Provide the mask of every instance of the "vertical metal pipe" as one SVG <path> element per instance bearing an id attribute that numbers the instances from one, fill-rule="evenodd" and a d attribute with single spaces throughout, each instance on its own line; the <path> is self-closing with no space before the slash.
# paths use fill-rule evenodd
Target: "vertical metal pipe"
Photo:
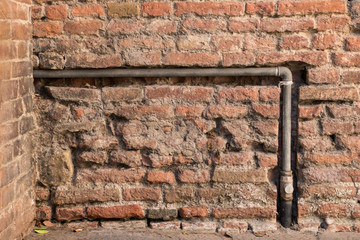
<path id="1" fill-rule="evenodd" d="M 280 177 L 280 220 L 283 226 L 287 228 L 291 226 L 292 220 L 292 210 L 293 190 L 294 192 L 293 183 L 293 177 L 291 167 L 291 101 L 292 75 L 289 69 L 285 68 L 279 68 L 279 75 L 281 76 L 283 83 L 281 84 L 283 89 L 283 105 L 282 128 L 282 157 Z"/>

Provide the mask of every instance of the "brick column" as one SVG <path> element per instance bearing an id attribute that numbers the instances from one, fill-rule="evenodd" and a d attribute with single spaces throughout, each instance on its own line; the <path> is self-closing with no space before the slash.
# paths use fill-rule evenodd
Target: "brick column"
<path id="1" fill-rule="evenodd" d="M 32 142 L 29 133 L 34 127 L 34 119 L 32 113 L 33 82 L 31 56 L 32 52 L 31 39 L 32 28 L 30 12 L 31 0 L 0 0 L 0 239 L 13 239 L 20 238 L 27 233 L 32 225 L 34 217 L 34 193 L 33 189 L 34 171 L 33 165 L 31 161 L 31 146 Z"/>

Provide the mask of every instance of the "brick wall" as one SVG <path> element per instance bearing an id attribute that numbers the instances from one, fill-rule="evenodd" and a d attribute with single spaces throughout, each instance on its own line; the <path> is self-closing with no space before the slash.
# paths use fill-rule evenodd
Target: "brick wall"
<path id="1" fill-rule="evenodd" d="M 31 1 L 24 1 L 2 0 L 0 4 L 0 107 L 0 239 L 21 239 L 23 235 L 27 233 L 34 219 L 35 205 L 34 200 L 35 196 L 33 188 L 35 175 L 33 165 L 31 160 L 32 142 L 29 133 L 33 128 L 34 122 L 32 114 L 32 100 L 33 88 L 31 56 L 32 52 L 31 43 L 31 30 L 32 32 L 30 9 L 31 5 Z"/>
<path id="2" fill-rule="evenodd" d="M 172 226 L 185 229 L 199 227 L 206 222 L 209 229 L 233 227 L 242 230 L 249 226 L 254 230 L 275 229 L 278 172 L 279 90 L 275 87 L 278 79 L 179 78 L 145 79 L 92 79 L 38 80 L 36 84 L 40 96 L 37 100 L 36 109 L 42 130 L 38 141 L 46 143 L 45 147 L 38 147 L 35 153 L 39 168 L 38 219 L 54 218 L 60 221 L 87 219 L 149 219 L 152 227 Z M 44 69 L 105 68 L 120 67 L 235 67 L 283 65 L 302 72 L 303 81 L 298 80 L 293 87 L 299 105 L 293 109 L 294 128 L 293 148 L 296 179 L 296 219 L 299 229 L 316 231 L 323 226 L 330 231 L 360 231 L 357 222 L 359 215 L 358 198 L 360 146 L 359 130 L 360 36 L 360 2 L 339 0 L 325 1 L 314 0 L 280 1 L 216 1 L 108 2 L 46 1 L 36 0 L 32 12 L 34 23 L 34 67 Z M 164 224 L 160 219 L 172 221 Z M 103 220 L 102 225 L 111 223 Z"/>

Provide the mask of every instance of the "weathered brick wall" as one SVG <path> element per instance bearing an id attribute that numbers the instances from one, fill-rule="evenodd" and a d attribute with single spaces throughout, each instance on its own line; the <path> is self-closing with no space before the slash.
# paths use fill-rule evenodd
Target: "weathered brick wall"
<path id="1" fill-rule="evenodd" d="M 27 233 L 34 219 L 35 206 L 34 181 L 35 180 L 34 169 L 31 158 L 31 148 L 32 142 L 29 133 L 34 127 L 34 120 L 32 114 L 32 104 L 33 86 L 31 56 L 32 52 L 31 43 L 31 30 L 32 32 L 30 9 L 31 5 L 31 1 L 26 1 L 2 0 L 0 3 L 0 239 L 21 239 L 23 235 Z"/>
<path id="2" fill-rule="evenodd" d="M 43 131 L 39 141 L 47 144 L 48 148 L 37 148 L 36 155 L 39 165 L 39 185 L 43 186 L 38 192 L 39 219 L 56 218 L 60 221 L 83 219 L 129 218 L 152 219 L 152 226 L 163 227 L 162 223 L 154 224 L 161 218 L 170 219 L 179 212 L 183 229 L 191 222 L 183 219 L 194 218 L 197 222 L 204 218 L 210 228 L 231 227 L 227 219 L 237 219 L 239 228 L 244 229 L 249 223 L 253 229 L 264 227 L 274 228 L 277 190 L 278 117 L 279 92 L 275 86 L 277 80 L 233 79 L 80 79 L 37 82 L 39 97 L 37 111 Z M 326 227 L 330 230 L 358 230 L 357 221 L 359 216 L 357 187 L 359 183 L 359 102 L 360 52 L 360 2 L 339 0 L 323 1 L 316 0 L 278 1 L 168 1 L 158 2 L 48 1 L 36 0 L 32 14 L 34 21 L 34 66 L 43 69 L 106 68 L 115 67 L 234 67 L 283 65 L 303 72 L 304 81 L 293 86 L 294 92 L 299 92 L 298 108 L 294 107 L 294 129 L 293 150 L 297 153 L 295 158 L 297 219 L 300 229 L 316 230 L 320 227 Z M 160 214 L 153 209 L 168 209 Z M 174 221 L 173 225 L 179 228 L 179 221 Z"/>

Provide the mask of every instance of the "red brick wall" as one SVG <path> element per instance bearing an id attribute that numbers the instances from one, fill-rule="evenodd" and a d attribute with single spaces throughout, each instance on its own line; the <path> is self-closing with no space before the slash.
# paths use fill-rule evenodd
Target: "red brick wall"
<path id="1" fill-rule="evenodd" d="M 38 81 L 38 90 L 42 97 L 38 99 L 37 112 L 45 133 L 50 129 L 52 134 L 42 134 L 40 142 L 50 143 L 48 149 L 37 148 L 36 158 L 39 162 L 39 182 L 46 187 L 39 190 L 39 219 L 56 218 L 60 220 L 122 218 L 151 218 L 154 209 L 167 209 L 169 215 L 179 212 L 183 229 L 188 225 L 187 218 L 206 219 L 209 228 L 229 227 L 228 219 L 238 219 L 242 228 L 248 224 L 255 229 L 260 225 L 274 227 L 276 206 L 277 163 L 278 113 L 279 93 L 274 86 L 278 79 L 189 79 L 81 79 L 50 81 Z M 356 223 L 359 216 L 357 187 L 359 183 L 359 131 L 360 36 L 360 2 L 339 0 L 255 1 L 201 1 L 125 2 L 115 1 L 104 4 L 100 1 L 85 2 L 36 0 L 32 13 L 34 21 L 34 66 L 43 69 L 104 68 L 119 67 L 235 67 L 283 65 L 303 72 L 304 82 L 298 81 L 293 88 L 298 94 L 298 107 L 294 108 L 294 130 L 293 149 L 295 153 L 297 220 L 299 228 L 317 231 L 320 226 L 332 231 L 360 229 Z M 274 91 L 269 99 L 262 94 Z M 227 128 L 236 125 L 234 133 Z M 187 139 L 192 139 L 193 143 L 186 146 Z M 154 221 L 153 226 L 164 226 Z M 184 135 L 187 130 L 194 135 Z M 51 161 L 44 164 L 50 155 Z"/>
<path id="2" fill-rule="evenodd" d="M 32 29 L 30 12 L 31 0 L 25 1 L 4 0 L 0 2 L 0 116 L 0 239 L 19 239 L 28 232 L 34 218 L 35 204 L 34 200 L 35 196 L 33 188 L 35 175 L 33 165 L 31 160 L 32 142 L 29 132 L 34 128 L 34 119 L 32 113 L 32 104 L 33 86 L 31 57 L 32 53 L 31 42 L 31 33 Z"/>

